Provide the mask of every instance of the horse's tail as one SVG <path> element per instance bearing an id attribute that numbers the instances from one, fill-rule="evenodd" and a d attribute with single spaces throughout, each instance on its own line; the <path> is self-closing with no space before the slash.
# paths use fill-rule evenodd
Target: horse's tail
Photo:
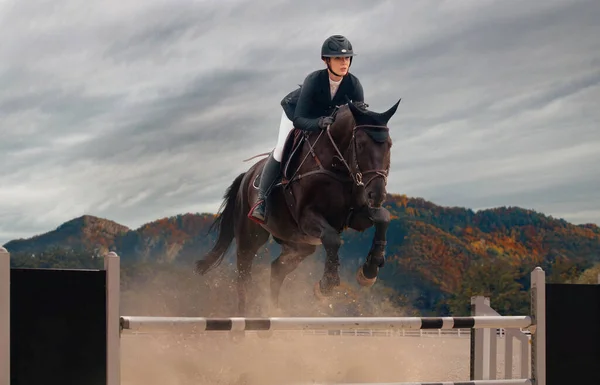
<path id="1" fill-rule="evenodd" d="M 206 273 L 220 264 L 226 252 L 234 238 L 234 220 L 236 196 L 238 192 L 245 173 L 240 173 L 225 192 L 224 199 L 218 212 L 217 217 L 211 226 L 209 232 L 218 226 L 219 228 L 219 233 L 217 241 L 210 252 L 206 255 L 204 259 L 196 261 L 196 265 L 195 271 L 201 275 Z"/>

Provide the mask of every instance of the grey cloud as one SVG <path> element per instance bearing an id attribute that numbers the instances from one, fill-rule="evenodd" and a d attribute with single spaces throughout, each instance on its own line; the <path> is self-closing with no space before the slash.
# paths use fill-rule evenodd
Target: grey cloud
<path id="1" fill-rule="evenodd" d="M 103 58 L 113 60 L 117 63 L 145 60 L 163 55 L 168 57 L 172 52 L 173 45 L 185 38 L 189 34 L 193 37 L 209 32 L 215 25 L 216 10 L 212 9 L 206 9 L 192 3 L 181 3 L 175 8 L 170 4 L 158 8 L 144 14 L 146 23 L 133 23 L 133 30 L 126 30 L 132 26 L 129 22 L 126 28 L 117 28 L 118 34 L 115 40 L 103 53 Z"/>
<path id="2" fill-rule="evenodd" d="M 194 143 L 201 147 L 208 143 L 222 147 L 227 145 L 230 138 L 251 139 L 256 137 L 256 131 L 261 129 L 260 123 L 262 116 L 260 109 L 256 110 L 241 108 L 237 101 L 233 102 L 232 96 L 241 90 L 251 90 L 256 88 L 267 75 L 256 71 L 225 71 L 212 77 L 202 77 L 193 82 L 186 88 L 131 109 L 124 118 L 127 123 L 123 128 L 97 139 L 85 146 L 73 149 L 75 157 L 86 155 L 96 158 L 111 159 L 111 154 L 127 156 L 128 149 L 144 145 L 144 156 L 154 156 L 162 151 L 175 151 Z M 217 105 L 225 111 L 217 116 L 209 116 Z M 251 104 L 253 100 L 247 98 L 247 103 Z M 119 156 L 118 161 L 126 160 Z M 134 157 L 139 160 L 139 153 Z"/>
<path id="3" fill-rule="evenodd" d="M 111 218 L 131 227 L 159 217 L 191 211 L 215 211 L 229 182 L 251 164 L 241 160 L 274 147 L 281 110 L 278 102 L 310 72 L 321 67 L 319 52 L 322 40 L 333 32 L 349 35 L 358 53 L 352 69 L 363 83 L 367 100 L 375 111 L 384 111 L 402 96 L 402 103 L 391 122 L 394 144 L 389 191 L 423 197 L 441 204 L 478 208 L 518 204 L 570 220 L 600 222 L 596 181 L 600 179 L 593 165 L 600 163 L 597 101 L 600 95 L 598 4 L 594 1 L 557 1 L 497 2 L 379 1 L 368 4 L 358 0 L 334 2 L 250 1 L 182 3 L 127 1 L 117 9 L 92 0 L 85 14 L 64 0 L 47 8 L 18 2 L 7 11 L 2 22 L 7 33 L 0 37 L 0 130 L 4 139 L 0 145 L 3 185 L 0 189 L 0 242 L 49 230 L 66 220 L 85 213 Z M 34 30 L 21 20 L 31 20 Z"/>

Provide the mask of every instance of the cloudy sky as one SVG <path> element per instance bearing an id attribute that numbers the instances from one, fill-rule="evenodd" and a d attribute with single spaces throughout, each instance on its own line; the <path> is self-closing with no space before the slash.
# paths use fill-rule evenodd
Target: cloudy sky
<path id="1" fill-rule="evenodd" d="M 403 101 L 391 122 L 394 143 L 389 191 L 422 197 L 441 205 L 462 206 L 476 209 L 514 205 L 533 209 L 577 223 L 600 223 L 600 2 L 596 0 L 494 0 L 372 0 L 321 1 L 261 0 L 121 0 L 117 1 L 81 0 L 24 1 L 0 0 L 0 243 L 49 231 L 82 213 L 108 218 L 133 228 L 157 218 L 189 212 L 217 211 L 223 192 L 234 176 L 249 166 L 243 159 L 272 149 L 276 142 L 281 98 L 299 84 L 309 72 L 324 67 L 318 56 L 323 39 L 332 34 L 344 34 L 351 40 L 358 54 L 351 70 L 362 81 L 367 101 L 373 110 L 384 111 L 401 97 Z"/>

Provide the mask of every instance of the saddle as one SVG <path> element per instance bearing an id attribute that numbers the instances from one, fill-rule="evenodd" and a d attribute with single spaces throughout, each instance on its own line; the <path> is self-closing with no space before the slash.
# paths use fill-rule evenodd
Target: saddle
<path id="1" fill-rule="evenodd" d="M 298 154 L 304 143 L 308 139 L 308 134 L 302 130 L 294 127 L 288 134 L 283 147 L 280 174 L 276 181 L 269 190 L 283 185 L 285 187 L 291 182 L 298 170 Z M 289 94 L 282 102 L 286 113 L 290 118 L 292 112 L 289 110 L 294 103 L 299 93 L 299 88 Z M 262 166 L 260 171 L 256 176 L 253 183 L 254 188 L 257 189 L 262 175 Z M 330 116 L 335 117 L 338 112 L 339 106 L 336 106 Z M 270 195 L 270 191 L 267 193 Z"/>
<path id="2" fill-rule="evenodd" d="M 299 153 L 303 143 L 306 137 L 303 131 L 299 129 L 295 128 L 291 130 L 286 139 L 283 150 L 281 166 L 281 176 L 285 179 L 284 184 L 292 178 L 295 171 L 296 171 L 295 166 L 297 154 Z"/>
<path id="3" fill-rule="evenodd" d="M 271 189 L 283 185 L 287 185 L 293 177 L 295 172 L 297 171 L 297 155 L 300 151 L 302 145 L 306 139 L 306 136 L 302 130 L 295 128 L 291 130 L 286 139 L 282 153 L 282 157 L 280 169 L 280 176 L 276 180 Z M 252 186 L 257 190 L 259 185 L 262 174 L 262 165 L 261 170 L 256 175 Z"/>

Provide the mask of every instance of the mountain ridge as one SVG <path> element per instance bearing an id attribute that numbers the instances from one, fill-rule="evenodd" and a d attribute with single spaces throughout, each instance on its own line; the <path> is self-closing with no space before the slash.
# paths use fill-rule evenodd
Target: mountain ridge
<path id="1" fill-rule="evenodd" d="M 405 195 L 390 194 L 384 204 L 391 214 L 386 252 L 386 265 L 380 270 L 379 284 L 389 288 L 392 298 L 425 312 L 443 313 L 450 309 L 464 313 L 463 306 L 473 294 L 494 296 L 500 284 L 512 293 L 504 312 L 518 311 L 526 307 L 523 292 L 528 289 L 527 275 L 536 265 L 546 269 L 550 281 L 565 282 L 574 280 L 586 270 L 600 262 L 600 228 L 594 224 L 576 225 L 533 210 L 513 206 L 476 210 L 460 207 L 444 207 L 421 198 L 410 198 Z M 216 216 L 210 213 L 187 213 L 158 219 L 133 229 L 107 219 L 86 215 L 67 221 L 54 230 L 26 239 L 12 240 L 4 245 L 12 255 L 30 255 L 43 253 L 50 248 L 91 251 L 96 255 L 115 250 L 126 264 L 143 264 L 179 266 L 188 271 L 192 269 L 193 263 L 210 250 L 216 240 L 216 234 L 209 230 Z M 342 275 L 349 281 L 354 281 L 353 275 L 368 253 L 374 232 L 372 227 L 363 233 L 347 229 L 342 235 L 343 243 L 339 251 Z M 271 240 L 258 253 L 256 264 L 266 265 L 278 255 L 281 247 Z M 235 244 L 228 252 L 221 269 L 233 272 Z M 319 247 L 314 258 L 323 258 L 323 250 Z"/>
<path id="2" fill-rule="evenodd" d="M 566 225 L 590 230 L 596 234 L 600 234 L 600 226 L 594 223 L 590 223 L 574 224 L 562 218 L 557 218 L 532 209 L 528 209 L 518 206 L 505 206 L 474 210 L 470 208 L 462 206 L 446 206 L 438 205 L 432 202 L 419 197 L 408 197 L 402 194 L 387 194 L 391 197 L 407 208 L 424 209 L 435 209 L 450 213 L 454 211 L 462 211 L 469 212 L 474 217 L 488 213 L 501 214 L 514 210 L 533 215 L 539 215 L 549 220 L 554 220 Z M 7 248 L 21 242 L 34 240 L 43 238 L 69 225 L 86 224 L 86 223 L 120 227 L 124 231 L 142 231 L 153 227 L 162 221 L 168 221 L 181 216 L 186 217 L 193 216 L 208 217 L 215 218 L 217 213 L 203 212 L 189 213 L 162 217 L 152 221 L 144 223 L 136 228 L 133 228 L 110 219 L 90 214 L 84 214 L 78 217 L 73 218 L 60 224 L 55 230 L 50 230 L 44 233 L 36 234 L 26 238 L 17 238 L 7 241 L 3 246 Z M 390 202 L 389 197 L 386 203 Z"/>

